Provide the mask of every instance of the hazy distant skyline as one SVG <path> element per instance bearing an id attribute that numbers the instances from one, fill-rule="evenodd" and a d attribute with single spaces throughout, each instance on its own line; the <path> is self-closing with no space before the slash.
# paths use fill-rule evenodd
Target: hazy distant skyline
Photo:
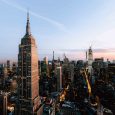
<path id="1" fill-rule="evenodd" d="M 24 36 L 26 27 L 26 15 L 27 9 L 29 9 L 30 15 L 30 23 L 32 35 L 35 37 L 37 44 L 39 57 L 41 60 L 44 56 L 48 56 L 51 60 L 53 49 L 56 54 L 55 58 L 60 57 L 62 58 L 64 53 L 71 59 L 85 59 L 85 52 L 91 45 L 94 50 L 94 57 L 104 57 L 105 59 L 109 58 L 110 60 L 115 59 L 115 6 L 115 1 L 113 0 L 57 0 L 33 0 L 35 1 L 29 0 L 0 0 L 0 56 L 0 60 L 9 59 L 17 59 L 18 50 L 18 46 L 22 37 Z"/>

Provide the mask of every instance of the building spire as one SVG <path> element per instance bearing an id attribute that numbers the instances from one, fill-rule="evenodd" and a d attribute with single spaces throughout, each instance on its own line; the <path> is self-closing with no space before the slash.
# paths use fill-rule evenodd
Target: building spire
<path id="1" fill-rule="evenodd" d="M 27 18 L 26 31 L 26 35 L 30 35 L 31 34 L 30 30 L 30 26 L 29 17 L 29 10 L 27 13 Z"/>
<path id="2" fill-rule="evenodd" d="M 53 62 L 54 60 L 54 50 L 53 52 Z"/>

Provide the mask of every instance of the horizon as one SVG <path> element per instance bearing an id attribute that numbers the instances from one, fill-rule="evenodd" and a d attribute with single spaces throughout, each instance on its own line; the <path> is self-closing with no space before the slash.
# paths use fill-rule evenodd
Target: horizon
<path id="1" fill-rule="evenodd" d="M 87 61 L 86 58 L 86 52 L 84 52 L 88 50 L 82 49 L 83 50 L 79 49 L 73 49 L 73 51 L 75 50 L 79 51 L 76 53 L 80 54 L 80 58 L 79 56 L 77 57 L 75 56 L 74 58 L 75 52 L 74 55 L 71 53 L 72 54 L 68 53 L 69 54 L 65 53 L 61 54 L 62 55 L 59 54 L 55 54 L 54 57 L 55 60 L 58 60 L 59 57 L 62 62 L 64 58 L 64 55 L 66 55 L 66 56 L 69 60 L 70 61 L 74 61 L 83 60 L 84 62 Z M 105 63 L 106 61 L 115 62 L 114 56 L 113 54 L 113 58 L 109 59 L 107 58 L 108 56 L 108 52 L 106 52 L 106 49 L 93 49 L 93 60 L 100 58 L 103 58 Z M 6 64 L 7 60 L 10 60 L 11 63 L 14 63 L 12 62 L 17 63 L 18 61 L 18 57 L 16 58 L 13 59 L 13 58 L 2 59 L 0 60 L 0 64 Z M 48 61 L 52 61 L 53 57 L 53 52 L 52 50 L 52 54 L 48 54 L 50 55 L 50 59 L 46 54 L 43 58 L 39 59 L 37 60 L 39 61 L 43 61 L 46 56 L 48 60 Z M 103 56 L 98 55 L 102 52 L 99 51 L 103 50 L 105 55 Z M 60 55 L 60 57 L 58 56 Z M 82 59 L 81 57 L 82 55 Z"/>
<path id="2" fill-rule="evenodd" d="M 31 32 L 32 34 L 35 38 L 37 43 L 39 59 L 41 60 L 45 57 L 47 56 L 51 61 L 53 53 L 54 50 L 55 52 L 55 58 L 61 57 L 60 58 L 62 59 L 64 53 L 66 54 L 68 58 L 72 60 L 81 59 L 85 59 L 85 52 L 91 45 L 94 52 L 94 58 L 99 58 L 103 57 L 106 61 L 107 59 L 112 60 L 110 61 L 115 60 L 115 48 L 114 44 L 115 40 L 115 11 L 114 4 L 115 6 L 115 1 L 100 0 L 87 2 L 83 0 L 84 2 L 77 1 L 73 0 L 72 2 L 69 1 L 63 2 L 60 0 L 57 2 L 52 0 L 50 1 L 40 1 L 35 0 L 34 2 L 28 1 L 29 2 L 23 1 L 16 1 L 12 0 L 12 2 L 8 0 L 1 0 L 0 3 L 0 11 L 1 15 L 0 28 L 1 32 L 0 36 L 1 40 L 0 45 L 0 55 L 0 62 L 3 60 L 17 60 L 18 50 L 18 46 L 20 43 L 22 37 L 24 36 L 26 27 L 26 21 L 27 7 L 29 7 Z"/>

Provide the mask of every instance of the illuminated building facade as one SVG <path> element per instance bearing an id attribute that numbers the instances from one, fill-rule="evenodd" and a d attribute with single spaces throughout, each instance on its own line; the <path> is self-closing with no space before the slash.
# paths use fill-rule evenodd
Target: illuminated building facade
<path id="1" fill-rule="evenodd" d="M 20 102 L 19 109 L 19 115 L 38 115 L 38 109 L 40 104 L 39 93 L 39 83 L 38 66 L 38 62 L 37 47 L 35 41 L 35 40 L 31 34 L 30 29 L 29 17 L 29 13 L 28 12 L 27 17 L 26 33 L 25 35 L 21 40 L 21 44 L 19 46 L 18 63 L 18 69 L 19 75 L 21 78 L 20 84 L 19 87 L 19 104 Z"/>
<path id="2" fill-rule="evenodd" d="M 88 70 L 91 75 L 92 73 L 92 68 L 93 56 L 93 52 L 91 46 L 88 51 Z"/>

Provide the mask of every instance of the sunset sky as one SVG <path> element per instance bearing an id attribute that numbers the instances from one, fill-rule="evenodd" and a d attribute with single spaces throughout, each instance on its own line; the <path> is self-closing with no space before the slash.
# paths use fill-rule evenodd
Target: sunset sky
<path id="1" fill-rule="evenodd" d="M 28 8 L 30 13 L 30 17 L 31 31 L 33 36 L 35 37 L 38 48 L 39 59 L 41 59 L 46 56 L 50 59 L 52 58 L 52 53 L 54 49 L 55 53 L 55 58 L 59 57 L 62 58 L 64 53 L 71 59 L 85 59 L 85 52 L 91 45 L 94 53 L 94 57 L 104 57 L 105 59 L 109 58 L 111 60 L 115 59 L 115 0 L 0 0 L 0 56 L 0 60 L 11 59 L 17 60 L 18 49 L 18 45 L 19 45 L 22 37 L 24 36 L 26 27 L 26 15 Z"/>

